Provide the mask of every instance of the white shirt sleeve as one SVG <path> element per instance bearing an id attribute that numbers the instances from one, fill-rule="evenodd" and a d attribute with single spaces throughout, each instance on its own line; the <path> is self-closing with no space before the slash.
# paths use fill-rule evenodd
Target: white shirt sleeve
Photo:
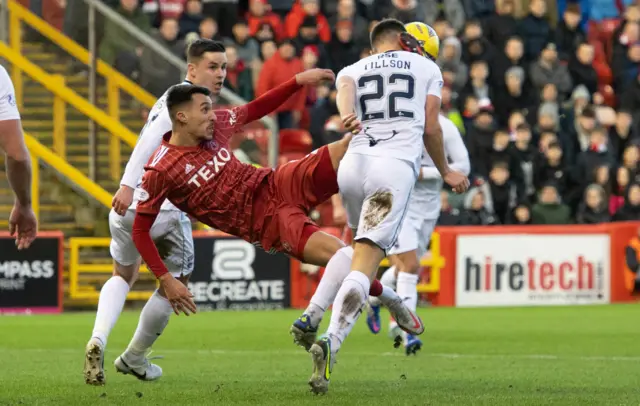
<path id="1" fill-rule="evenodd" d="M 168 110 L 163 107 L 156 117 L 150 116 L 142 131 L 126 166 L 125 171 L 120 184 L 128 186 L 135 189 L 138 185 L 144 172 L 144 167 L 147 163 L 154 152 L 158 148 L 162 141 L 162 137 L 172 128 Z"/>
<path id="2" fill-rule="evenodd" d="M 17 106 L 15 96 L 15 91 L 11 80 L 7 72 L 4 67 L 0 66 L 0 121 L 15 120 L 20 120 L 20 115 Z"/>
<path id="3" fill-rule="evenodd" d="M 470 172 L 470 162 L 468 152 L 458 128 L 453 123 L 446 119 L 440 120 L 443 132 L 443 139 L 445 155 L 450 163 L 449 166 L 452 170 L 461 172 L 468 176 Z M 441 178 L 439 171 L 434 166 L 422 166 L 422 180 L 437 179 Z"/>
<path id="4" fill-rule="evenodd" d="M 442 88 L 444 83 L 442 75 L 440 70 L 435 63 L 431 63 L 432 67 L 433 74 L 428 83 L 427 90 L 427 94 L 441 98 L 441 94 Z"/>

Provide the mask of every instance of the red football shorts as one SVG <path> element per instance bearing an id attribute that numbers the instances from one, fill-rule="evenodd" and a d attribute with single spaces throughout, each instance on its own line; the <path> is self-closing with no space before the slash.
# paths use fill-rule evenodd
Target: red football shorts
<path id="1" fill-rule="evenodd" d="M 289 162 L 276 168 L 274 175 L 274 184 L 277 195 L 280 201 L 275 211 L 275 215 L 278 226 L 280 244 L 273 246 L 298 259 L 303 259 L 304 248 L 311 235 L 320 229 L 308 216 L 308 212 L 313 208 L 328 199 L 338 191 L 337 175 L 330 158 L 329 149 L 325 146 L 299 160 Z"/>

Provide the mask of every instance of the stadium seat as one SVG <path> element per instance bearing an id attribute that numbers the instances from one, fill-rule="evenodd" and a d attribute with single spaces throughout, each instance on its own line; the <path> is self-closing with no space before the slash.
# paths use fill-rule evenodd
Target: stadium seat
<path id="1" fill-rule="evenodd" d="M 279 131 L 280 139 L 280 153 L 304 152 L 305 155 L 312 151 L 312 138 L 308 131 L 300 129 L 283 129 Z"/>

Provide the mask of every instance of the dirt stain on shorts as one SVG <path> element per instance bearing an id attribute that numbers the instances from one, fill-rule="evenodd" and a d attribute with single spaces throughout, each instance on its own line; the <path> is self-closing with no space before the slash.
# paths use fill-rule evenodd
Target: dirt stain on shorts
<path id="1" fill-rule="evenodd" d="M 393 203 L 393 195 L 390 191 L 383 190 L 375 192 L 370 198 L 368 198 L 365 202 L 363 222 L 363 229 L 365 232 L 375 228 L 387 217 L 391 210 Z"/>

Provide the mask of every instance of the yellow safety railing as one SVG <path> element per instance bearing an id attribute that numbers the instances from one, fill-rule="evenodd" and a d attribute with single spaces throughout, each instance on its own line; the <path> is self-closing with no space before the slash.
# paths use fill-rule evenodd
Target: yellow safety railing
<path id="1" fill-rule="evenodd" d="M 428 258 L 422 258 L 420 262 L 421 267 L 430 267 L 430 278 L 428 283 L 418 284 L 417 288 L 419 293 L 437 293 L 440 289 L 440 273 L 445 264 L 445 259 L 441 254 L 440 234 L 436 232 L 433 232 L 431 237 L 430 254 Z M 381 263 L 381 266 L 387 267 L 391 265 L 388 259 L 385 258 Z"/>
<path id="2" fill-rule="evenodd" d="M 22 54 L 22 35 L 21 24 L 24 23 L 59 46 L 72 56 L 88 66 L 91 57 L 90 53 L 84 48 L 63 34 L 14 0 L 8 0 L 10 46 L 12 50 L 18 54 Z M 98 59 L 95 72 L 105 78 L 107 98 L 107 111 L 110 118 L 118 122 L 120 121 L 120 91 L 123 91 L 145 106 L 150 107 L 155 103 L 155 97 L 149 93 L 125 76 L 104 62 Z M 120 178 L 121 165 L 120 140 L 117 136 L 110 139 L 109 149 L 110 175 L 115 181 Z M 23 67 L 15 63 L 12 74 L 18 106 L 22 106 L 23 98 Z"/>
<path id="3" fill-rule="evenodd" d="M 53 141 L 57 148 L 56 152 L 61 152 L 57 149 L 63 149 L 66 142 L 66 132 L 64 128 L 66 120 L 64 116 L 65 104 L 69 104 L 107 130 L 114 136 L 125 142 L 133 148 L 137 140 L 137 136 L 119 122 L 111 117 L 66 86 L 62 78 L 58 75 L 50 75 L 20 54 L 16 52 L 0 41 L 0 57 L 6 59 L 14 65 L 19 67 L 24 73 L 39 83 L 45 88 L 54 94 L 54 136 L 59 137 Z M 108 155 L 110 160 L 119 160 L 119 151 L 117 156 Z M 55 97 L 61 99 L 56 101 Z"/>
<path id="4" fill-rule="evenodd" d="M 80 252 L 81 248 L 90 248 L 109 247 L 111 240 L 110 238 L 73 237 L 69 239 L 69 295 L 71 299 L 98 300 L 100 292 L 94 286 L 80 284 L 80 273 L 101 274 L 111 274 L 113 270 L 113 264 L 82 264 L 80 261 Z M 133 300 L 148 300 L 154 291 L 130 291 L 126 299 Z M 149 269 L 144 265 L 140 267 L 140 272 L 148 273 Z"/>

